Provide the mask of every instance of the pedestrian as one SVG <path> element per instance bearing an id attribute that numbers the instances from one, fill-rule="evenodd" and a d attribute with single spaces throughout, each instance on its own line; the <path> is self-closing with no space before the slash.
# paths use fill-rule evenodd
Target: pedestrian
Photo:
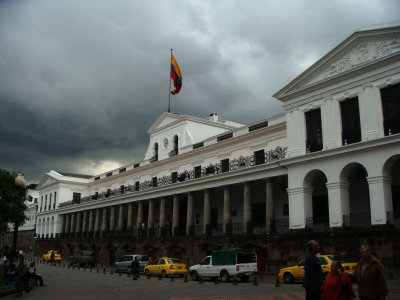
<path id="1" fill-rule="evenodd" d="M 323 285 L 323 274 L 320 262 L 316 255 L 320 249 L 318 242 L 314 240 L 310 240 L 307 244 L 308 252 L 305 260 L 304 267 L 305 275 L 303 285 L 306 291 L 306 300 L 321 300 L 321 289 Z"/>
<path id="2" fill-rule="evenodd" d="M 361 258 L 359 262 L 356 267 L 354 275 L 356 280 L 358 284 L 358 292 L 360 299 L 365 300 L 384 300 L 386 295 L 388 294 L 387 282 L 384 273 L 384 268 L 378 259 L 372 255 L 371 250 L 369 246 L 364 245 L 360 247 L 360 252 Z"/>
<path id="3" fill-rule="evenodd" d="M 53 250 L 51 250 L 51 262 L 52 262 L 56 261 L 54 260 L 55 256 L 55 254 Z"/>
<path id="4" fill-rule="evenodd" d="M 140 265 L 139 260 L 138 262 L 136 255 L 135 257 L 131 264 L 131 267 L 133 280 L 137 280 L 139 277 L 139 273 Z"/>
<path id="5" fill-rule="evenodd" d="M 356 297 L 352 287 L 352 283 L 348 275 L 343 272 L 343 267 L 339 261 L 334 261 L 331 265 L 331 270 L 328 274 L 325 280 L 324 284 L 322 288 L 322 300 L 352 300 Z"/>
<path id="6" fill-rule="evenodd" d="M 146 228 L 145 229 L 145 224 L 146 223 L 142 222 L 141 227 L 141 234 L 143 238 L 145 236 L 145 232 Z"/>
<path id="7" fill-rule="evenodd" d="M 149 256 L 149 264 L 150 266 L 153 262 L 152 256 Z"/>
<path id="8" fill-rule="evenodd" d="M 14 278 L 16 282 L 15 284 L 16 292 L 16 296 L 18 297 L 22 297 L 23 293 L 24 287 L 26 284 L 28 276 L 28 273 L 27 266 L 24 261 L 24 257 L 23 255 L 19 255 L 18 260 L 18 265 L 14 273 Z"/>
<path id="9" fill-rule="evenodd" d="M 30 277 L 38 280 L 40 284 L 40 286 L 45 286 L 42 276 L 36 272 L 36 269 L 35 262 L 32 262 L 28 268 L 29 274 L 30 272 Z"/>

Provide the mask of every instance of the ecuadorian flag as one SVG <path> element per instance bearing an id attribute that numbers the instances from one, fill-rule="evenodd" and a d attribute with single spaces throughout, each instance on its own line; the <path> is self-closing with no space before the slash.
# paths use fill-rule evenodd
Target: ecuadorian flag
<path id="1" fill-rule="evenodd" d="M 171 94 L 175 95 L 175 94 L 179 93 L 180 90 L 182 86 L 182 75 L 178 64 L 173 54 L 171 52 L 171 77 L 174 83 L 175 90 L 171 91 Z"/>

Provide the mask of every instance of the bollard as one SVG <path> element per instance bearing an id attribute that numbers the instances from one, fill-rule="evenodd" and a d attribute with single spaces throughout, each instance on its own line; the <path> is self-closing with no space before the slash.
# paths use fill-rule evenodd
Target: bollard
<path id="1" fill-rule="evenodd" d="M 188 281 L 188 277 L 186 273 L 184 277 L 184 282 L 187 283 Z"/>
<path id="2" fill-rule="evenodd" d="M 199 278 L 199 284 L 203 284 L 203 279 L 200 275 Z"/>
<path id="3" fill-rule="evenodd" d="M 170 281 L 173 282 L 174 280 L 174 275 L 171 275 Z"/>
<path id="4" fill-rule="evenodd" d="M 254 276 L 253 281 L 253 286 L 258 286 L 258 283 L 257 276 Z"/>
<path id="5" fill-rule="evenodd" d="M 106 274 L 106 269 L 104 267 L 103 271 L 103 274 Z"/>
<path id="6" fill-rule="evenodd" d="M 85 268 L 84 266 L 83 271 L 86 271 L 86 267 Z"/>
<path id="7" fill-rule="evenodd" d="M 276 278 L 275 287 L 280 287 L 279 277 Z"/>
<path id="8" fill-rule="evenodd" d="M 237 277 L 235 275 L 234 277 L 233 284 L 234 286 L 238 285 L 237 281 Z"/>
<path id="9" fill-rule="evenodd" d="M 217 277 L 215 277 L 214 285 L 215 283 L 215 285 L 219 284 L 219 278 Z"/>
<path id="10" fill-rule="evenodd" d="M 99 268 L 97 268 L 96 273 L 99 273 Z"/>
<path id="11" fill-rule="evenodd" d="M 260 279 L 263 279 L 263 275 L 260 271 L 259 275 L 260 273 Z"/>
<path id="12" fill-rule="evenodd" d="M 92 267 L 90 267 L 90 272 L 92 272 Z"/>
<path id="13" fill-rule="evenodd" d="M 158 280 L 162 280 L 162 275 L 160 273 L 159 278 Z"/>
<path id="14" fill-rule="evenodd" d="M 392 269 L 390 269 L 389 274 L 389 276 L 390 280 L 394 280 L 394 274 Z"/>
<path id="15" fill-rule="evenodd" d="M 147 272 L 147 279 L 150 280 L 151 278 L 150 274 L 151 273 Z"/>

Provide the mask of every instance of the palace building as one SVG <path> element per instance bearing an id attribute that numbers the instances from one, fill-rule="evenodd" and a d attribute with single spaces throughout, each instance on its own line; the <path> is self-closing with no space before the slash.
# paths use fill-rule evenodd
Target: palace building
<path id="1" fill-rule="evenodd" d="M 99 262 L 111 264 L 120 256 L 129 252 L 147 254 L 157 257 L 164 255 L 180 257 L 188 264 L 196 263 L 211 250 L 233 247 L 253 247 L 258 253 L 261 270 L 275 270 L 304 256 L 304 243 L 311 238 L 319 240 L 324 250 L 351 259 L 357 258 L 360 244 L 369 243 L 384 262 L 400 267 L 398 253 L 400 221 L 400 23 L 365 28 L 354 33 L 273 96 L 283 104 L 284 113 L 249 125 L 224 120 L 216 113 L 211 113 L 207 119 L 164 112 L 147 131 L 151 139 L 143 160 L 94 176 L 88 176 L 51 171 L 44 175 L 37 187 L 36 233 L 38 237 L 35 246 L 37 254 L 52 249 L 60 250 L 64 257 L 77 250 L 95 250 Z"/>

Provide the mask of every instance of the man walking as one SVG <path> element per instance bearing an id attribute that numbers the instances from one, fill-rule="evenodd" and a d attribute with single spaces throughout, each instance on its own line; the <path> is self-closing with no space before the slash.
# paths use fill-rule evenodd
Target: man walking
<path id="1" fill-rule="evenodd" d="M 16 291 L 16 296 L 18 297 L 22 297 L 25 284 L 25 280 L 26 281 L 28 277 L 28 273 L 27 266 L 24 262 L 24 256 L 20 255 L 19 254 L 18 260 L 19 262 L 17 267 L 15 270 L 14 277 L 16 281 L 15 285 Z"/>
<path id="2" fill-rule="evenodd" d="M 136 255 L 135 257 L 131 264 L 131 267 L 133 280 L 137 280 L 139 277 L 139 273 L 140 265 L 139 260 L 138 262 Z"/>
<path id="3" fill-rule="evenodd" d="M 305 260 L 304 267 L 305 275 L 303 285 L 306 291 L 306 300 L 321 300 L 321 289 L 323 285 L 323 274 L 321 264 L 316 255 L 320 249 L 318 242 L 314 240 L 310 240 L 307 244 L 308 252 Z"/>
<path id="4" fill-rule="evenodd" d="M 370 247 L 364 245 L 360 247 L 361 259 L 356 267 L 355 273 L 354 275 L 359 287 L 358 288 L 359 297 L 363 300 L 384 300 L 388 292 L 387 284 L 386 279 L 384 273 L 384 268 L 380 262 L 372 255 Z"/>

